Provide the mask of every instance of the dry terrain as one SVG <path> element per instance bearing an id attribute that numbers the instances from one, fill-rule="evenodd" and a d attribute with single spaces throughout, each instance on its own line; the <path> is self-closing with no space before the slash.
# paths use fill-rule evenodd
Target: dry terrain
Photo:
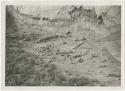
<path id="1" fill-rule="evenodd" d="M 42 14 L 40 17 L 23 13 L 22 13 L 20 8 L 15 8 L 12 6 L 7 6 L 6 13 L 6 85 L 9 86 L 120 86 L 121 78 L 121 68 L 120 70 L 121 64 L 121 35 L 120 10 L 120 6 L 111 6 L 107 11 L 103 13 L 99 16 L 95 13 L 97 12 L 93 9 L 87 9 L 81 6 L 63 6 L 61 9 L 60 7 L 52 10 L 45 11 L 45 13 L 50 14 L 54 13 L 56 15 L 49 15 L 49 17 L 42 17 Z"/>

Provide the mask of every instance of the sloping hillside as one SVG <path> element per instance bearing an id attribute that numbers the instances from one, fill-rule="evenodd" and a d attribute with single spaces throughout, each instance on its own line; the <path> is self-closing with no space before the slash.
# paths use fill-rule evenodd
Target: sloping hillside
<path id="1" fill-rule="evenodd" d="M 121 30 L 120 25 L 121 27 L 120 18 L 120 8 L 119 6 L 107 7 L 108 9 L 104 10 L 104 12 L 97 13 L 98 7 L 94 7 L 76 6 L 64 6 L 48 10 L 43 10 L 39 8 L 38 10 L 49 14 L 50 13 L 55 10 L 54 17 L 53 14 L 48 17 L 44 14 L 40 13 L 34 16 L 35 13 L 25 13 L 33 10 L 30 8 L 25 10 L 25 7 L 18 7 L 8 6 L 7 8 L 6 23 L 7 21 L 6 32 L 6 85 L 10 86 L 35 86 L 94 86 L 120 86 L 121 78 L 121 71 L 120 69 L 121 59 L 120 55 L 121 51 Z M 111 13 L 115 13 L 113 17 Z"/>

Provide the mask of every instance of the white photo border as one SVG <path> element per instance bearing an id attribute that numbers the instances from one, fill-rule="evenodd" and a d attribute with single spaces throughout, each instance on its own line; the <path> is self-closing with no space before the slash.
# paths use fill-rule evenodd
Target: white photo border
<path id="1" fill-rule="evenodd" d="M 122 0 L 47 0 L 37 1 L 33 0 L 29 1 L 20 0 L 18 1 L 2 1 L 1 8 L 1 84 L 2 90 L 10 90 L 14 91 L 21 90 L 70 90 L 74 91 L 79 90 L 104 90 L 108 89 L 112 90 L 125 89 L 125 32 L 124 27 L 125 21 L 124 23 L 125 19 L 124 16 L 125 14 L 124 9 L 125 11 L 124 7 L 125 9 L 124 5 L 124 1 Z M 119 87 L 112 87 L 114 86 L 107 87 L 109 86 L 105 87 L 101 87 L 95 86 L 94 87 L 90 86 L 80 86 L 76 87 L 66 86 L 5 86 L 5 48 L 6 44 L 5 44 L 6 39 L 5 35 L 6 29 L 5 25 L 6 23 L 6 16 L 5 18 L 6 14 L 5 11 L 6 5 L 87 5 L 92 6 L 97 5 L 95 6 L 110 5 L 120 5 L 121 7 L 121 12 L 122 10 L 121 15 L 121 86 Z"/>

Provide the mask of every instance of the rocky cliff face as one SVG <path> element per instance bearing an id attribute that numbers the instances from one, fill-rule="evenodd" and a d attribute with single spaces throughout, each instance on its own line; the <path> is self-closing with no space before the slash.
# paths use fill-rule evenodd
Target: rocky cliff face
<path id="1" fill-rule="evenodd" d="M 15 33 L 7 32 L 9 34 L 13 36 L 19 36 L 20 38 L 15 39 L 12 36 L 12 40 L 8 44 L 8 48 L 14 49 L 10 45 L 14 44 L 14 41 L 18 41 L 20 43 L 24 44 L 22 49 L 25 53 L 24 58 L 26 54 L 30 55 L 32 56 L 28 56 L 27 60 L 18 62 L 18 61 L 14 64 L 17 68 L 22 67 L 26 70 L 30 69 L 33 72 L 26 75 L 26 80 L 19 85 L 27 85 L 31 84 L 34 85 L 33 83 L 37 82 L 37 85 L 54 85 L 83 86 L 120 86 L 120 67 L 121 61 L 120 63 L 121 43 L 121 16 L 120 14 L 121 10 L 119 6 L 104 6 L 106 7 L 100 6 L 92 7 L 82 6 L 78 6 L 72 5 L 74 6 L 63 6 L 55 7 L 57 6 L 52 6 L 48 8 L 37 6 L 31 6 L 33 7 L 25 6 L 8 6 L 7 9 L 10 14 L 14 17 L 13 22 L 18 29 Z M 17 70 L 17 72 L 7 76 L 11 78 L 11 75 L 15 76 L 19 72 L 19 76 L 21 79 L 21 75 L 25 73 L 22 71 Z M 34 65 L 28 65 L 28 69 L 26 64 L 23 65 L 27 67 L 23 67 L 21 64 L 26 63 L 24 62 Z M 9 80 L 8 84 L 12 85 L 14 82 Z M 51 72 L 47 71 L 50 69 L 54 70 Z M 9 26 L 10 29 L 12 30 L 13 27 Z M 17 83 L 20 79 L 16 79 Z M 9 21 L 7 18 L 7 22 Z M 9 54 L 9 52 L 6 53 Z M 33 77 L 30 76 L 33 75 Z M 32 59 L 32 64 L 31 62 Z M 11 61 L 6 61 L 9 62 Z"/>

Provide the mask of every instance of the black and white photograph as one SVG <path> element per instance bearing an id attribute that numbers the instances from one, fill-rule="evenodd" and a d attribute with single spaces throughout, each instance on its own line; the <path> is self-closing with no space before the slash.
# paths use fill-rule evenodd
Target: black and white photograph
<path id="1" fill-rule="evenodd" d="M 74 4 L 68 5 L 39 5 L 31 5 L 25 4 L 27 5 L 22 5 L 16 4 L 18 5 L 6 5 L 5 8 L 5 86 L 53 86 L 80 87 L 84 87 L 88 86 L 95 87 L 101 86 L 102 87 L 120 87 L 121 85 L 121 38 L 122 30 L 121 26 L 122 22 L 121 18 L 122 14 L 122 9 L 121 5 L 88 5 L 82 4 L 78 5 Z"/>

